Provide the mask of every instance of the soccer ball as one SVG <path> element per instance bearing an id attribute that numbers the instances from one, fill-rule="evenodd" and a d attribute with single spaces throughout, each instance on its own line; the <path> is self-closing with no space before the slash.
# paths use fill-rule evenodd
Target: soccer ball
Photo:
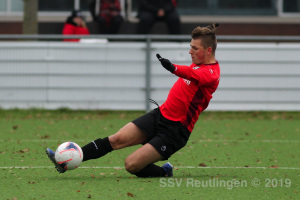
<path id="1" fill-rule="evenodd" d="M 77 169 L 82 162 L 83 158 L 83 154 L 82 150 L 79 145 L 73 142 L 65 142 L 58 147 L 55 153 L 55 159 L 57 163 L 61 165 L 64 169 L 69 170 Z"/>

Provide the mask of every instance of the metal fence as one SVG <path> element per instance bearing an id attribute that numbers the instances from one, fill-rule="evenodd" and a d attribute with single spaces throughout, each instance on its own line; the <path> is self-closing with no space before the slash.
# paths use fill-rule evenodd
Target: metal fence
<path id="1" fill-rule="evenodd" d="M 62 38 L 78 38 L 78 36 L 44 35 L 0 35 L 0 87 L 0 108 L 39 108 L 54 109 L 64 107 L 75 109 L 137 110 L 148 110 L 154 107 L 147 100 L 151 98 L 162 104 L 166 98 L 169 90 L 177 78 L 163 69 L 155 56 L 157 52 L 177 64 L 190 65 L 191 61 L 188 53 L 190 36 L 130 35 L 93 35 L 81 37 L 87 42 L 79 43 L 62 42 Z M 300 37 L 248 36 L 220 36 L 216 55 L 221 67 L 221 82 L 208 109 L 213 110 L 285 110 L 300 111 L 300 56 Z M 98 39 L 109 39 L 107 42 Z"/>

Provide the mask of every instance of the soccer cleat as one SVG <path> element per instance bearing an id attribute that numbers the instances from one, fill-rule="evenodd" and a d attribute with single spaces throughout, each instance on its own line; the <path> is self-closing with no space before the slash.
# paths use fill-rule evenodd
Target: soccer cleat
<path id="1" fill-rule="evenodd" d="M 172 177 L 173 175 L 173 165 L 169 162 L 166 163 L 161 167 L 165 170 L 166 174 L 167 177 Z"/>
<path id="2" fill-rule="evenodd" d="M 59 173 L 64 173 L 66 170 L 63 166 L 57 163 L 55 159 L 55 152 L 49 148 L 47 148 L 46 151 L 46 153 L 51 161 L 54 163 L 55 167 Z"/>

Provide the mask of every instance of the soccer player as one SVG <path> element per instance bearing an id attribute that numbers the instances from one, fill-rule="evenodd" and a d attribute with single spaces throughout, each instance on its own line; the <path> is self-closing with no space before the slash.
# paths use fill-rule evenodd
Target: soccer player
<path id="1" fill-rule="evenodd" d="M 192 39 L 190 45 L 189 53 L 193 62 L 190 66 L 186 66 L 173 64 L 167 59 L 163 58 L 157 53 L 157 57 L 163 67 L 175 75 L 179 77 L 171 89 L 166 101 L 159 107 L 127 124 L 116 133 L 108 137 L 97 139 L 82 147 L 83 155 L 83 161 L 87 161 L 91 159 L 96 159 L 101 157 L 112 151 L 139 144 L 144 144 L 125 159 L 125 169 L 129 172 L 139 177 L 158 177 L 173 176 L 173 166 L 168 162 L 161 167 L 154 164 L 156 161 L 166 160 L 173 154 L 185 146 L 201 112 L 206 109 L 211 99 L 219 84 L 220 72 L 219 64 L 215 58 L 215 54 L 217 43 L 215 32 L 218 24 L 214 24 L 206 27 L 198 27 L 193 30 L 191 35 Z M 46 152 L 51 161 L 54 163 L 58 171 L 62 173 L 66 171 L 63 166 L 58 164 L 55 160 L 54 153 L 51 149 L 47 148 Z"/>

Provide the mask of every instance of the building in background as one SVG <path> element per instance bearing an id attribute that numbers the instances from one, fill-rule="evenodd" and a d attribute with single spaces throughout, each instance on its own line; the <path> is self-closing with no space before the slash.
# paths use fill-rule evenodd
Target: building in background
<path id="1" fill-rule="evenodd" d="M 222 0 L 192 0 L 184 1 L 178 0 L 178 10 L 181 16 L 182 26 L 182 34 L 189 34 L 192 28 L 196 25 L 201 25 L 216 22 L 223 24 L 225 28 L 220 30 L 219 34 L 230 35 L 299 35 L 300 29 L 300 0 L 232 0 L 220 1 Z M 94 27 L 88 8 L 90 0 L 70 0 L 66 1 L 56 0 L 39 0 L 39 34 L 59 34 L 62 29 L 64 20 L 68 15 L 70 10 L 77 9 L 83 10 L 88 17 L 89 25 L 92 34 L 98 32 Z M 20 34 L 22 29 L 23 1 L 19 0 L 0 0 L 0 34 Z M 134 34 L 138 18 L 135 17 L 137 13 L 137 1 L 133 0 L 121 0 L 122 4 L 122 15 L 125 17 L 126 21 L 121 28 L 120 34 Z M 153 29 L 153 33 L 160 34 L 167 34 L 166 28 L 163 24 L 159 24 Z"/>

